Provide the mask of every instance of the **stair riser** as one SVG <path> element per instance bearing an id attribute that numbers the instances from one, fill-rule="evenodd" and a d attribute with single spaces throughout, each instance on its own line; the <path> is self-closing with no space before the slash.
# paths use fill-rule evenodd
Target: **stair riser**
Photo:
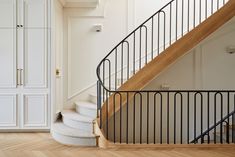
<path id="1" fill-rule="evenodd" d="M 78 129 L 86 131 L 90 133 L 93 133 L 93 124 L 91 123 L 82 122 L 74 120 L 73 120 L 63 117 L 63 123 L 68 126 L 72 128 Z"/>
<path id="2" fill-rule="evenodd" d="M 58 142 L 65 145 L 78 146 L 93 146 L 93 147 L 97 146 L 96 138 L 95 137 L 93 138 L 86 138 L 72 137 L 59 134 L 55 132 L 53 132 L 51 133 L 53 138 Z"/>
<path id="3" fill-rule="evenodd" d="M 82 107 L 78 105 L 76 107 L 76 112 L 82 115 L 90 117 L 95 119 L 96 117 L 97 111 L 93 109 L 85 108 L 87 107 Z"/>

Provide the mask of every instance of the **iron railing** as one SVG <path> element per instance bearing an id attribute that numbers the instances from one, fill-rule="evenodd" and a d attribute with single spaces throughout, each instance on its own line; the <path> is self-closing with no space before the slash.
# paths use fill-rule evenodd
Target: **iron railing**
<path id="1" fill-rule="evenodd" d="M 106 91 L 107 95 L 105 98 L 105 104 L 110 108 L 116 108 L 117 106 L 121 109 L 116 113 L 113 109 L 112 118 L 108 118 L 108 109 L 105 113 L 99 112 L 101 121 L 100 126 L 103 130 L 107 139 L 112 141 L 115 143 L 130 143 L 137 144 L 135 143 L 158 144 L 172 144 L 209 143 L 235 143 L 235 91 L 211 90 L 181 90 L 161 91 L 149 90 L 147 91 L 117 91 L 113 92 Z M 113 103 L 108 103 L 108 96 L 113 95 Z M 127 98 L 125 105 L 121 104 L 123 97 Z M 105 119 L 102 122 L 102 114 L 106 114 Z M 98 104 L 102 103 L 102 101 L 99 97 Z M 128 97 L 132 97 L 132 99 L 128 99 Z"/>
<path id="2" fill-rule="evenodd" d="M 100 121 L 100 126 L 105 133 L 106 138 L 116 142 L 118 137 L 120 143 L 165 143 L 185 143 L 196 142 L 203 137 L 202 144 L 205 140 L 205 135 L 207 135 L 207 141 L 215 141 L 218 133 L 217 126 L 220 125 L 219 133 L 222 134 L 221 127 L 226 121 L 229 126 L 234 113 L 230 117 L 230 112 L 235 110 L 231 106 L 225 109 L 229 111 L 225 113 L 224 107 L 219 108 L 215 104 L 213 108 L 213 113 L 210 113 L 212 99 L 210 100 L 211 95 L 215 96 L 214 104 L 219 103 L 216 101 L 218 94 L 224 101 L 224 92 L 229 98 L 235 91 L 189 91 L 159 91 L 155 90 L 151 91 L 122 91 L 118 89 L 137 72 L 150 62 L 162 52 L 213 14 L 228 2 L 228 0 L 211 0 L 207 1 L 197 0 L 172 0 L 159 10 L 128 35 L 116 46 L 111 50 L 99 64 L 97 68 L 97 75 L 98 79 L 97 84 L 97 110 Z M 108 119 L 109 111 L 107 108 L 114 107 L 108 105 L 120 105 L 120 109 L 118 113 L 113 113 L 112 119 Z M 204 101 L 206 97 L 209 100 L 207 113 L 204 113 Z M 106 104 L 106 112 L 103 116 L 102 105 Z M 204 117 L 208 117 L 207 129 L 205 126 Z M 109 99 L 111 95 L 114 97 L 113 103 L 109 103 Z M 200 113 L 202 113 L 199 126 L 197 118 Z M 162 101 L 158 109 L 155 101 Z M 211 130 L 204 130 L 214 128 L 214 134 L 212 139 Z M 191 114 L 190 109 L 193 109 L 193 115 L 195 116 L 190 118 Z M 138 112 L 134 109 L 139 102 Z M 120 104 L 115 104 L 118 96 Z M 193 118 L 193 127 L 189 127 Z M 180 114 L 180 121 L 175 117 Z M 233 136 L 229 136 L 234 142 L 234 131 Z M 125 97 L 126 103 L 120 100 Z M 201 108 L 200 112 L 197 109 L 199 104 Z M 160 119 L 155 118 L 159 113 Z M 221 124 L 214 125 L 221 120 Z M 220 120 L 216 115 L 221 115 Z M 169 107 L 173 104 L 173 110 Z M 158 121 L 160 127 L 156 127 Z M 199 101 L 197 97 L 202 97 Z M 214 115 L 214 119 L 209 117 Z M 187 106 L 183 103 L 187 102 Z M 185 133 L 185 125 L 187 128 Z M 146 128 L 146 132 L 142 131 Z M 194 98 L 189 98 L 193 96 L 194 94 Z M 155 98 L 160 96 L 162 98 Z M 118 125 L 115 123 L 119 121 Z M 126 113 L 124 118 L 124 112 Z M 202 134 L 206 131 L 206 134 Z M 231 105 L 232 103 L 228 100 Z"/>

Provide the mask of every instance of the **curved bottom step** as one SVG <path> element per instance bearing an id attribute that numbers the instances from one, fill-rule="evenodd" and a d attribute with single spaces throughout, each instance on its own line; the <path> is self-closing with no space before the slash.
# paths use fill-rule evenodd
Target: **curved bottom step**
<path id="1" fill-rule="evenodd" d="M 55 141 L 56 141 L 62 144 L 70 146 L 87 146 L 91 147 L 92 146 L 94 147 L 98 146 L 96 140 L 96 139 L 83 138 L 79 138 L 67 136 L 57 133 L 52 131 L 51 134 Z"/>
<path id="2" fill-rule="evenodd" d="M 58 142 L 65 145 L 74 146 L 93 146 L 93 147 L 97 146 L 98 140 L 98 136 L 94 135 L 87 135 L 84 131 L 84 136 L 82 132 L 83 131 L 79 131 L 75 129 L 68 127 L 61 122 L 57 122 L 52 126 L 51 133 L 52 137 Z"/>

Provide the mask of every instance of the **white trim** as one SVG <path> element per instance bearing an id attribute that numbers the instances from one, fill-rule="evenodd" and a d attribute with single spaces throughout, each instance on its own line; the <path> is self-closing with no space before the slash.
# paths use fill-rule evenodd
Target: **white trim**
<path id="1" fill-rule="evenodd" d="M 13 119 L 12 123 L 0 123 L 0 129 L 8 127 L 6 128 L 13 128 L 11 127 L 17 128 L 19 127 L 18 122 L 19 119 L 17 119 L 18 117 L 19 106 L 18 103 L 19 105 L 18 100 L 18 95 L 16 94 L 0 94 L 0 97 L 5 97 L 3 96 L 11 97 L 14 103 L 12 104 L 14 105 L 13 108 Z"/>
<path id="2" fill-rule="evenodd" d="M 59 0 L 61 4 L 65 7 L 72 8 L 94 8 L 98 6 L 100 2 L 100 0 Z"/>
<path id="3" fill-rule="evenodd" d="M 68 96 L 67 101 L 68 101 L 78 96 L 84 92 L 88 90 L 96 85 L 96 81 L 95 83 L 92 83 L 88 86 L 76 92 L 70 96 Z"/>
<path id="4" fill-rule="evenodd" d="M 48 103 L 48 94 L 23 94 L 23 103 L 22 110 L 23 115 L 22 119 L 23 117 L 22 124 L 23 122 L 22 126 L 25 128 L 30 127 L 28 128 L 37 127 L 41 127 L 39 128 L 47 127 L 49 123 L 48 120 L 50 116 L 49 114 L 50 114 L 49 110 L 50 106 Z M 39 97 L 44 99 L 44 113 L 43 111 L 44 117 L 44 122 L 42 123 L 33 123 L 31 124 L 27 122 L 28 118 L 27 111 L 28 113 L 28 99 L 26 99 L 30 97 L 34 97 L 34 98 L 38 97 L 39 99 Z"/>

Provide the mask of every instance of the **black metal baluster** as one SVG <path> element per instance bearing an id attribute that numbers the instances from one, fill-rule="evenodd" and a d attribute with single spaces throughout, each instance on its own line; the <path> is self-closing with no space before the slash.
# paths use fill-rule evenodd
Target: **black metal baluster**
<path id="1" fill-rule="evenodd" d="M 226 123 L 226 143 L 229 144 L 230 142 L 229 137 L 230 139 L 230 135 L 228 134 L 230 134 L 229 130 L 230 128 L 229 127 L 229 123 L 228 122 L 224 122 Z M 228 113 L 228 115 L 229 115 L 229 114 Z M 229 118 L 228 119 L 229 121 Z"/>
<path id="2" fill-rule="evenodd" d="M 170 15 L 169 28 L 169 42 L 170 44 L 169 45 L 173 44 L 171 42 L 172 38 L 171 40 L 172 28 L 172 3 L 170 3 Z"/>
<path id="3" fill-rule="evenodd" d="M 200 24 L 202 20 L 201 15 L 202 14 L 201 9 L 202 5 L 201 7 L 201 0 L 199 0 L 199 22 Z"/>
<path id="4" fill-rule="evenodd" d="M 163 126 L 162 122 L 163 124 L 162 112 L 163 108 L 162 110 L 162 94 L 160 93 L 161 98 L 160 105 L 160 144 L 162 144 L 163 140 L 163 132 L 162 134 L 163 131 L 162 124 Z"/>
<path id="5" fill-rule="evenodd" d="M 141 56 L 142 48 L 142 25 L 140 28 L 140 39 L 139 43 L 140 41 L 139 50 L 139 70 L 141 70 L 141 58 L 142 54 Z"/>
<path id="6" fill-rule="evenodd" d="M 235 143 L 235 113 L 233 113 L 232 116 L 232 143 Z M 235 112 L 235 94 L 234 97 L 234 103 L 233 101 L 234 105 L 233 109 Z"/>
<path id="7" fill-rule="evenodd" d="M 230 111 L 230 92 L 227 92 L 227 115 L 229 115 Z M 229 136 L 230 138 L 229 132 L 230 118 L 228 118 L 228 125 L 227 132 L 228 130 L 227 135 L 227 143 L 230 144 Z"/>
<path id="8" fill-rule="evenodd" d="M 101 108 L 100 105 L 101 107 L 100 98 L 100 84 L 98 80 L 97 82 L 97 118 L 99 118 L 99 112 Z"/>
<path id="9" fill-rule="evenodd" d="M 148 37 L 147 33 L 148 35 L 148 30 L 146 26 L 144 25 L 143 24 L 142 28 L 145 28 L 145 66 L 147 64 L 148 50 L 147 52 L 148 48 L 147 50 L 148 46 L 147 48 L 148 42 Z"/>
<path id="10" fill-rule="evenodd" d="M 183 28 L 184 24 L 184 0 L 182 0 L 182 22 L 181 33 L 181 37 L 183 37 L 184 31 L 183 33 L 184 29 L 183 31 L 184 26 Z"/>
<path id="11" fill-rule="evenodd" d="M 235 113 L 233 113 L 232 116 L 232 143 L 235 143 Z M 234 97 L 234 103 L 233 101 L 234 105 L 233 109 L 235 112 L 235 94 Z"/>
<path id="12" fill-rule="evenodd" d="M 165 40 L 166 36 L 166 15 L 164 11 L 160 11 L 162 12 L 164 16 L 163 15 L 164 19 L 164 21 L 163 19 L 164 23 L 163 30 L 164 28 L 163 33 L 163 50 L 167 49 L 166 48 L 166 43 L 165 45 L 166 40 L 165 42 L 166 38 Z"/>
<path id="13" fill-rule="evenodd" d="M 114 143 L 116 143 L 116 111 L 115 113 L 116 107 L 116 94 L 118 93 L 114 93 L 113 98 L 113 107 L 114 105 L 113 113 L 114 127 Z"/>
<path id="14" fill-rule="evenodd" d="M 104 59 L 103 66 L 103 84 L 105 87 L 105 81 L 106 83 L 105 78 L 105 61 Z M 105 89 L 103 86 L 103 91 L 102 95 L 103 97 L 103 101 L 102 101 L 104 104 L 105 100 Z M 102 118 L 101 120 L 101 128 L 103 128 L 102 123 L 103 125 Z M 101 110 L 101 112 L 102 112 L 102 111 Z M 105 118 L 105 120 L 106 120 L 106 119 Z"/>
<path id="15" fill-rule="evenodd" d="M 141 97 L 140 108 L 140 144 L 142 144 L 142 111 L 143 113 L 142 106 L 142 95 L 143 94 L 139 93 Z"/>
<path id="16" fill-rule="evenodd" d="M 180 109 L 181 107 L 180 114 L 180 122 L 181 120 L 180 124 L 181 122 L 180 127 L 180 143 L 183 144 L 183 97 L 182 93 L 180 93 L 181 99 L 181 105 Z"/>
<path id="17" fill-rule="evenodd" d="M 176 30 L 175 34 L 176 32 L 176 42 L 178 39 L 178 21 L 177 23 L 178 19 L 178 0 L 176 0 L 176 27 L 174 28 L 176 28 L 175 32 Z"/>
<path id="18" fill-rule="evenodd" d="M 115 50 L 115 90 L 117 90 L 117 47 Z"/>
<path id="19" fill-rule="evenodd" d="M 217 113 L 216 115 L 217 111 L 217 108 L 216 110 L 217 104 L 217 100 L 216 102 L 217 99 L 216 98 L 217 92 L 214 96 L 214 127 L 215 125 L 214 130 L 214 143 L 215 145 L 217 141 L 216 140 L 216 117 Z"/>
<path id="20" fill-rule="evenodd" d="M 129 50 L 130 50 L 129 42 L 127 41 L 122 42 L 125 43 L 126 43 L 127 49 L 127 79 L 129 79 L 129 71 L 130 67 L 129 62 L 130 54 Z"/>
<path id="21" fill-rule="evenodd" d="M 196 5 L 195 0 L 194 0 L 193 13 L 193 28 L 195 28 L 196 20 Z"/>
<path id="22" fill-rule="evenodd" d="M 154 136 L 153 134 L 154 138 L 154 144 L 156 144 L 156 92 L 154 95 L 154 107 L 153 105 L 154 109 L 153 108 L 154 112 L 154 117 L 153 126 L 153 130 Z"/>
<path id="23" fill-rule="evenodd" d="M 197 96 L 196 98 L 197 94 L 196 92 L 194 95 L 194 139 L 196 139 L 196 129 L 197 131 L 196 122 L 197 122 L 196 119 L 196 110 L 197 112 L 196 107 L 197 100 L 196 102 L 197 98 L 196 100 Z M 196 144 L 196 140 L 195 143 L 193 144 Z"/>
<path id="24" fill-rule="evenodd" d="M 123 52 L 124 50 L 123 43 L 122 41 L 121 48 L 121 86 L 123 83 L 123 78 L 124 80 L 123 76 L 123 72 L 124 68 L 123 69 L 124 65 L 123 61 L 124 59 Z"/>
<path id="25" fill-rule="evenodd" d="M 133 73 L 134 75 L 136 71 L 135 68 L 135 61 L 136 63 L 135 55 L 136 57 L 135 51 L 136 47 L 135 46 L 135 41 L 136 43 L 135 38 L 135 33 L 134 31 L 133 38 Z"/>
<path id="26" fill-rule="evenodd" d="M 189 113 L 190 101 L 190 97 L 188 96 L 190 96 L 188 91 L 187 93 L 187 142 L 189 145 Z"/>
<path id="27" fill-rule="evenodd" d="M 120 143 L 122 143 L 122 94 L 118 92 L 118 93 L 120 97 Z"/>
<path id="28" fill-rule="evenodd" d="M 160 11 L 158 14 L 158 41 L 157 46 L 158 44 L 157 49 L 157 55 L 161 54 L 160 53 Z"/>
<path id="29" fill-rule="evenodd" d="M 129 125 L 128 121 L 129 123 L 129 94 L 130 93 L 126 92 L 127 95 L 126 100 L 127 98 L 126 110 L 127 108 L 126 115 L 127 113 L 126 117 L 127 115 L 126 120 L 126 142 L 128 145 L 129 139 L 128 138 L 129 130 L 128 132 Z"/>
<path id="30" fill-rule="evenodd" d="M 220 108 L 221 108 L 220 112 L 221 122 L 223 118 L 223 97 L 222 93 L 219 92 L 219 93 L 221 97 L 221 102 L 220 106 L 221 104 Z M 220 142 L 222 145 L 223 141 L 223 123 L 220 123 Z"/>
<path id="31" fill-rule="evenodd" d="M 203 134 L 203 96 L 200 92 L 201 96 L 201 134 Z M 204 142 L 204 136 L 203 139 L 202 138 L 201 142 Z"/>
<path id="32" fill-rule="evenodd" d="M 187 30 L 189 33 L 190 23 L 190 0 L 188 0 L 188 14 L 187 18 L 188 16 L 187 25 Z"/>
<path id="33" fill-rule="evenodd" d="M 127 79 L 129 79 L 129 71 L 130 67 L 129 60 L 130 55 L 129 48 L 129 42 L 127 42 L 128 51 L 127 56 Z"/>
<path id="34" fill-rule="evenodd" d="M 176 94 L 178 93 L 175 93 L 174 96 L 174 121 L 173 119 L 174 123 L 174 144 L 176 144 Z"/>
<path id="35" fill-rule="evenodd" d="M 170 141 L 169 136 L 169 119 L 170 121 L 169 116 L 169 102 L 170 104 L 169 99 L 169 92 L 167 92 L 167 144 L 169 144 L 169 139 Z"/>
<path id="36" fill-rule="evenodd" d="M 134 95 L 133 108 L 133 144 L 135 144 L 135 116 L 136 118 L 135 114 L 136 108 L 135 110 L 136 106 L 136 92 Z"/>
<path id="37" fill-rule="evenodd" d="M 147 144 L 149 144 L 149 115 L 150 117 L 149 112 L 149 92 L 147 92 Z"/>
<path id="38" fill-rule="evenodd" d="M 154 17 L 152 17 L 152 28 L 151 41 L 151 60 L 153 60 L 154 46 Z"/>
<path id="39" fill-rule="evenodd" d="M 109 121 L 108 114 L 108 109 L 109 103 L 108 96 L 108 92 L 106 92 L 106 137 L 108 141 L 109 139 L 109 126 L 108 119 Z"/>
<path id="40" fill-rule="evenodd" d="M 208 98 L 207 98 L 207 129 L 209 130 L 210 127 L 210 92 L 207 92 L 207 96 Z M 208 139 L 208 144 L 210 144 L 210 140 Z M 208 133 L 209 134 L 209 133 Z M 209 135 L 208 135 L 209 136 Z"/>

